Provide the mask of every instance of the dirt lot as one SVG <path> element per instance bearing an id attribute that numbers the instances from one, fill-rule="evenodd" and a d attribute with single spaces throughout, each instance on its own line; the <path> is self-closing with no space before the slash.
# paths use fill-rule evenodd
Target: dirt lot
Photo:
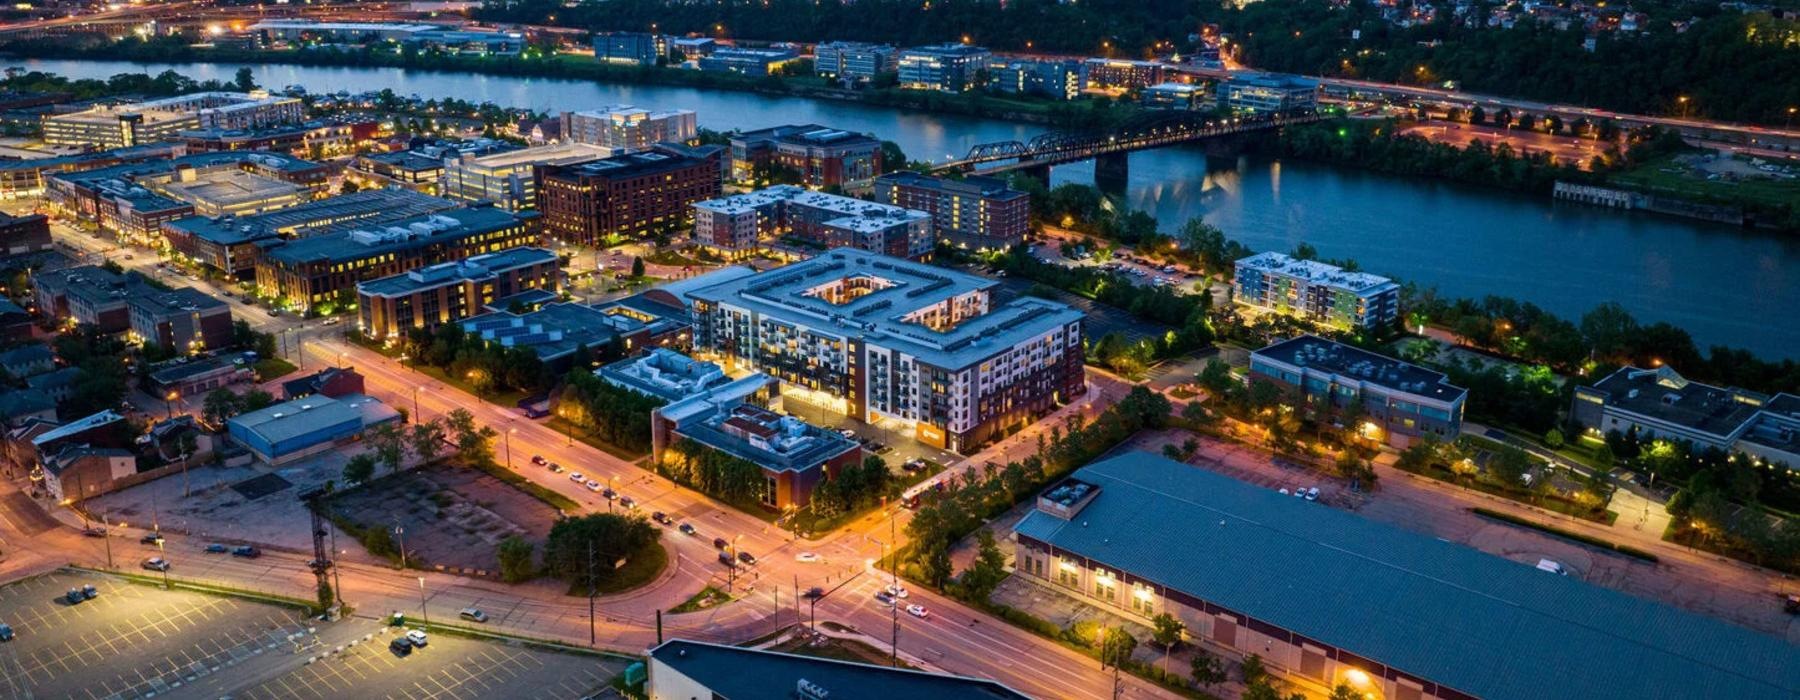
<path id="1" fill-rule="evenodd" d="M 557 511 L 537 499 L 477 470 L 435 466 L 378 479 L 366 486 L 344 491 L 331 499 L 329 508 L 359 528 L 402 528 L 401 538 L 412 566 L 421 561 L 448 569 L 466 569 L 492 576 L 498 569 L 497 544 L 514 534 L 541 545 L 555 519 Z"/>

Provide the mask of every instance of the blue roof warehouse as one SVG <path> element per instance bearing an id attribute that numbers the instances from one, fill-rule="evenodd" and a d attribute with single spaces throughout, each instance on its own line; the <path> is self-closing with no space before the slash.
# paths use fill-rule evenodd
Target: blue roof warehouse
<path id="1" fill-rule="evenodd" d="M 227 421 L 230 437 L 256 455 L 258 460 L 273 465 L 284 464 L 325 450 L 359 435 L 369 426 L 400 419 L 397 411 L 366 395 L 352 394 L 336 399 L 320 395 L 308 396 L 239 415 Z"/>

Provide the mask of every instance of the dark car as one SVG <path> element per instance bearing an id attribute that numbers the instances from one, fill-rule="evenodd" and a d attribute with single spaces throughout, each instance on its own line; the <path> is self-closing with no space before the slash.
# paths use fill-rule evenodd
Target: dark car
<path id="1" fill-rule="evenodd" d="M 206 546 L 205 551 L 208 553 L 226 553 L 231 550 L 226 545 L 218 543 L 211 543 Z"/>
<path id="2" fill-rule="evenodd" d="M 619 494 L 611 488 L 606 488 L 601 491 L 601 495 L 609 501 L 617 499 Z"/>
<path id="3" fill-rule="evenodd" d="M 98 597 L 99 593 L 96 587 L 91 584 L 85 584 L 80 589 L 84 598 L 90 600 Z"/>
<path id="4" fill-rule="evenodd" d="M 256 558 L 261 556 L 261 552 L 258 548 L 248 545 L 242 545 L 232 549 L 231 554 L 234 556 L 246 558 Z"/>
<path id="5" fill-rule="evenodd" d="M 718 554 L 719 561 L 728 568 L 734 568 L 736 564 L 735 560 L 731 556 L 728 552 L 721 551 Z"/>
<path id="6" fill-rule="evenodd" d="M 749 553 L 740 551 L 737 555 L 737 559 L 744 564 L 749 565 L 754 565 L 756 562 L 756 558 Z"/>
<path id="7" fill-rule="evenodd" d="M 89 537 L 106 537 L 106 532 L 104 529 L 95 527 L 89 527 L 82 530 L 82 535 Z"/>
<path id="8" fill-rule="evenodd" d="M 69 605 L 76 605 L 83 602 L 87 599 L 80 588 L 70 588 L 63 598 Z"/>
<path id="9" fill-rule="evenodd" d="M 533 455 L 531 458 L 531 463 L 538 466 L 546 466 L 548 463 L 546 459 L 540 455 Z"/>
<path id="10" fill-rule="evenodd" d="M 148 545 L 157 545 L 164 542 L 164 538 L 158 533 L 149 533 L 140 538 L 140 543 Z"/>
<path id="11" fill-rule="evenodd" d="M 390 644 L 390 650 L 395 654 L 399 656 L 408 656 L 414 649 L 412 642 L 405 637 L 397 637 Z"/>
<path id="12" fill-rule="evenodd" d="M 723 550 L 730 544 L 724 538 L 714 538 L 713 545 L 716 549 Z"/>
<path id="13" fill-rule="evenodd" d="M 673 521 L 671 517 L 661 511 L 651 513 L 651 519 L 659 524 L 668 525 L 672 525 Z"/>
<path id="14" fill-rule="evenodd" d="M 697 529 L 690 524 L 683 522 L 677 529 L 685 535 L 693 536 L 697 535 Z"/>

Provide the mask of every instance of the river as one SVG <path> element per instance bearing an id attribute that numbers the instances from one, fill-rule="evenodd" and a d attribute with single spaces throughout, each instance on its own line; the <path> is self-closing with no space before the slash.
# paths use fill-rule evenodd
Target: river
<path id="1" fill-rule="evenodd" d="M 1642 321 L 1667 321 L 1688 330 L 1702 347 L 1717 344 L 1747 348 L 1767 358 L 1800 357 L 1800 239 L 1680 220 L 1552 203 L 1541 198 L 1296 162 L 1206 159 L 1196 148 L 1171 148 L 1133 154 L 1127 198 L 1131 206 L 1152 212 L 1168 229 L 1198 215 L 1255 250 L 1288 250 L 1305 241 L 1327 258 L 1357 260 L 1364 269 L 1437 288 L 1446 296 L 1500 295 L 1519 298 L 1571 319 L 1602 302 L 1616 300 Z M 807 99 L 674 87 L 600 84 L 571 80 L 408 71 L 395 68 L 351 68 L 251 65 L 259 84 L 275 88 L 298 84 L 313 92 L 392 89 L 403 95 L 450 97 L 556 112 L 627 103 L 653 108 L 685 108 L 697 111 L 701 125 L 715 130 L 752 129 L 778 124 L 814 122 L 895 140 L 913 160 L 941 160 L 979 143 L 1030 137 L 1043 126 Z M 197 80 L 231 80 L 239 64 L 136 64 L 119 61 L 32 60 L 13 64 L 81 79 L 173 69 Z M 1091 164 L 1055 168 L 1054 182 L 1090 182 Z"/>

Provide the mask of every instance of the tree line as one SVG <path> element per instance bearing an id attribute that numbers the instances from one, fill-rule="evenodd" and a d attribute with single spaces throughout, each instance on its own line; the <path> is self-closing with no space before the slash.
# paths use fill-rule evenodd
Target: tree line
<path id="1" fill-rule="evenodd" d="M 650 449 L 652 441 L 651 428 L 651 411 L 668 403 L 662 399 L 613 385 L 578 366 L 568 374 L 552 409 L 555 415 L 602 441 L 627 451 L 641 453 Z"/>

